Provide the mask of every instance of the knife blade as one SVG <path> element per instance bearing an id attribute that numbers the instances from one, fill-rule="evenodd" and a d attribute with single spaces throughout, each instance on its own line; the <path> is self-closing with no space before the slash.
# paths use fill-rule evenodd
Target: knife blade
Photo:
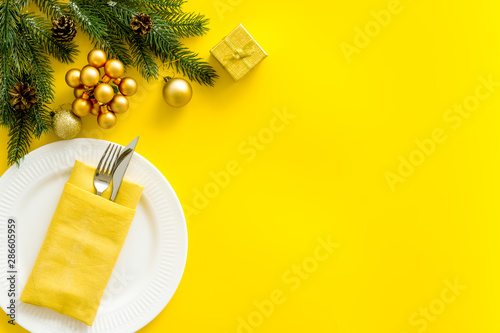
<path id="1" fill-rule="evenodd" d="M 113 187 L 111 196 L 110 200 L 114 201 L 117 195 L 118 191 L 120 187 L 127 168 L 133 155 L 136 146 L 138 141 L 139 137 L 137 137 L 128 144 L 118 158 L 113 175 Z"/>

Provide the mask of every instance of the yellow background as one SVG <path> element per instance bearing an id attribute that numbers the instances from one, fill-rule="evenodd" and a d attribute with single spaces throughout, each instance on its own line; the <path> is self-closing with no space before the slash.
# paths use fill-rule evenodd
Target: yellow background
<path id="1" fill-rule="evenodd" d="M 402 1 L 388 25 L 372 35 L 371 42 L 348 61 L 341 50 L 341 43 L 355 44 L 356 27 L 362 29 L 375 19 L 370 12 L 389 8 L 388 0 L 332 1 L 294 1 L 234 0 L 204 1 L 190 0 L 184 8 L 204 13 L 211 19 L 207 36 L 184 41 L 209 61 L 221 76 L 214 88 L 193 84 L 194 97 L 187 107 L 172 110 L 162 99 L 162 81 L 147 84 L 141 80 L 139 93 L 131 99 L 132 107 L 112 130 L 100 130 L 91 115 L 84 119 L 84 129 L 78 137 L 93 137 L 125 144 L 139 134 L 141 138 L 137 151 L 160 169 L 173 186 L 184 207 L 193 207 L 196 191 L 213 181 L 209 173 L 224 170 L 229 161 L 236 160 L 242 169 L 206 206 L 188 217 L 189 252 L 184 276 L 174 297 L 162 313 L 139 332 L 238 332 L 239 318 L 259 320 L 255 303 L 270 300 L 272 291 L 283 291 L 285 300 L 256 326 L 239 332 L 391 333 L 436 332 L 499 332 L 500 300 L 500 206 L 500 87 L 454 130 L 443 118 L 448 109 L 474 95 L 480 76 L 500 82 L 500 4 L 496 1 L 440 1 L 424 0 Z M 241 22 L 270 56 L 236 84 L 208 51 Z M 430 138 L 434 128 L 441 128 L 448 138 L 393 191 L 385 179 L 386 171 L 397 173 L 400 155 L 407 159 L 418 148 L 414 141 Z M 276 108 L 297 116 L 250 160 L 237 148 L 268 127 Z M 77 38 L 81 53 L 74 66 L 54 62 L 57 105 L 72 101 L 72 90 L 63 83 L 66 70 L 83 66 L 91 46 L 81 32 Z M 320 237 L 341 244 L 326 260 L 319 262 L 296 290 L 290 282 L 293 266 L 311 262 Z M 453 296 L 446 283 L 456 281 L 468 288 L 446 304 L 441 295 Z M 6 171 L 6 129 L 1 129 L 0 172 Z M 52 134 L 32 143 L 33 149 L 57 140 Z M 6 317 L 0 321 L 0 332 L 24 332 L 7 324 Z M 439 314 L 427 319 L 417 314 L 430 306 Z M 215 5 L 226 4 L 225 12 L 216 11 Z"/>

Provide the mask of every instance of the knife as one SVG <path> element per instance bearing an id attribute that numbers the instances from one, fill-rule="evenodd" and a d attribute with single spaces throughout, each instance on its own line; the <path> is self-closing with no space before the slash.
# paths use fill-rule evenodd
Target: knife
<path id="1" fill-rule="evenodd" d="M 120 155 L 117 160 L 117 161 L 113 175 L 113 187 L 111 196 L 110 200 L 114 201 L 120 187 L 127 168 L 132 157 L 139 138 L 137 137 L 125 147 L 124 151 Z"/>

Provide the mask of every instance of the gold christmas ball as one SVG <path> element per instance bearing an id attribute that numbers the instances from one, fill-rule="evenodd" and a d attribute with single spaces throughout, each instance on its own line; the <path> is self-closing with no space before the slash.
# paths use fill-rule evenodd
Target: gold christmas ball
<path id="1" fill-rule="evenodd" d="M 106 53 L 102 50 L 98 49 L 93 49 L 93 50 L 89 52 L 87 59 L 90 66 L 97 68 L 103 67 L 106 63 L 107 59 Z"/>
<path id="2" fill-rule="evenodd" d="M 127 111 L 129 107 L 129 103 L 128 98 L 122 95 L 115 95 L 111 101 L 109 105 L 111 107 L 112 111 L 119 114 L 123 113 Z"/>
<path id="3" fill-rule="evenodd" d="M 190 84 L 185 80 L 181 78 L 173 78 L 168 80 L 163 89 L 163 98 L 170 106 L 175 107 L 182 107 L 186 105 L 190 100 L 192 96 L 192 89 Z"/>
<path id="4" fill-rule="evenodd" d="M 120 60 L 114 59 L 110 59 L 112 60 L 108 60 L 104 66 L 104 70 L 106 75 L 110 78 L 117 78 L 123 75 L 125 69 L 123 64 Z"/>
<path id="5" fill-rule="evenodd" d="M 66 73 L 65 80 L 69 87 L 76 88 L 82 85 L 82 81 L 81 83 L 80 78 L 81 71 L 78 69 L 75 68 L 71 69 Z"/>
<path id="6" fill-rule="evenodd" d="M 100 73 L 98 69 L 89 65 L 87 65 L 81 70 L 80 79 L 83 84 L 84 85 L 88 87 L 92 87 L 98 83 L 100 79 Z"/>
<path id="7" fill-rule="evenodd" d="M 130 96 L 135 94 L 138 88 L 137 82 L 132 78 L 128 77 L 124 77 L 126 78 L 122 78 L 119 84 L 119 90 L 122 94 L 126 96 Z"/>
<path id="8" fill-rule="evenodd" d="M 85 88 L 83 86 L 79 86 L 81 87 L 74 88 L 74 97 L 77 98 L 82 97 L 83 93 L 85 92 Z"/>
<path id="9" fill-rule="evenodd" d="M 94 102 L 92 102 L 92 106 L 93 105 L 91 110 L 90 113 L 95 116 L 98 116 L 99 114 L 100 109 L 100 105 L 98 101 L 97 100 Z"/>
<path id="10" fill-rule="evenodd" d="M 100 83 L 94 90 L 94 96 L 99 102 L 103 103 L 107 103 L 111 101 L 114 95 L 114 93 L 113 89 L 110 84 L 104 83 Z"/>
<path id="11" fill-rule="evenodd" d="M 80 131 L 82 126 L 82 122 L 81 118 L 77 116 L 69 109 L 63 109 L 55 113 L 52 119 L 53 123 L 52 124 L 55 135 L 62 139 L 71 139 L 75 137 Z"/>
<path id="12" fill-rule="evenodd" d="M 100 113 L 98 116 L 97 121 L 100 127 L 104 129 L 108 129 L 114 127 L 117 121 L 116 115 L 112 112 L 108 111 L 110 112 Z"/>
<path id="13" fill-rule="evenodd" d="M 80 117 L 83 117 L 89 114 L 92 108 L 92 104 L 89 99 L 85 99 L 80 97 L 75 99 L 72 104 L 72 110 L 74 114 Z"/>

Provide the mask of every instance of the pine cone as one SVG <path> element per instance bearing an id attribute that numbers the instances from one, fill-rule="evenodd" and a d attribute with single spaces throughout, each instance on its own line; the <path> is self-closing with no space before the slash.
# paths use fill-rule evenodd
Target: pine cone
<path id="1" fill-rule="evenodd" d="M 61 42 L 68 43 L 72 41 L 76 34 L 76 29 L 74 21 L 64 15 L 54 20 L 53 21 L 53 26 L 51 30 L 53 38 Z"/>
<path id="2" fill-rule="evenodd" d="M 153 26 L 153 22 L 148 14 L 141 13 L 136 15 L 132 18 L 131 23 L 130 25 L 133 31 L 138 34 L 143 36 L 147 34 L 151 31 Z"/>
<path id="3" fill-rule="evenodd" d="M 16 110 L 26 110 L 30 108 L 37 103 L 37 98 L 36 89 L 27 83 L 17 82 L 8 92 L 11 97 L 9 101 L 10 105 Z"/>

